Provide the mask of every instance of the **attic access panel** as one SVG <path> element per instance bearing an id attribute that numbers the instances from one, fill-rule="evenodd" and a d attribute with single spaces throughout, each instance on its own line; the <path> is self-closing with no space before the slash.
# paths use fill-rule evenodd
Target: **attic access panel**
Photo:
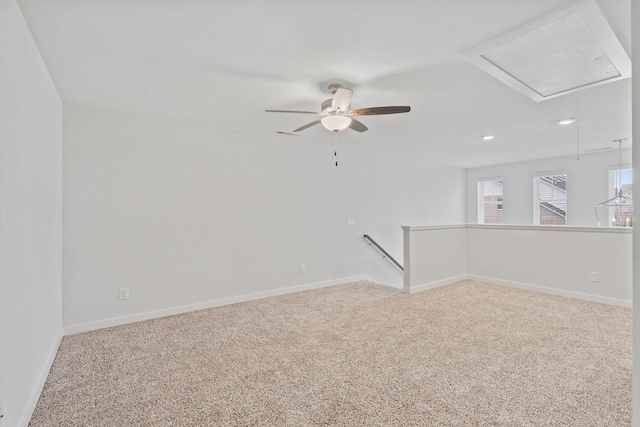
<path id="1" fill-rule="evenodd" d="M 464 54 L 465 59 L 522 94 L 536 101 L 540 101 L 575 92 L 579 88 L 584 88 L 620 80 L 631 76 L 631 61 L 594 0 L 585 0 L 554 13 L 482 45 Z"/>

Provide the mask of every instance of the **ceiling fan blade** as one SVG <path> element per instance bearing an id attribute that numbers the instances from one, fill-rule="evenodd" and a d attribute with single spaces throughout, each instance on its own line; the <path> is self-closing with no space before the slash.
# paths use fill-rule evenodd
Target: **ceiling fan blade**
<path id="1" fill-rule="evenodd" d="M 367 131 L 368 129 L 363 123 L 354 119 L 351 119 L 351 123 L 348 127 L 356 131 L 361 132 Z"/>
<path id="2" fill-rule="evenodd" d="M 378 107 L 362 108 L 350 111 L 345 114 L 349 115 L 381 115 L 388 114 L 405 113 L 411 110 L 411 106 L 385 106 L 383 107 Z"/>
<path id="3" fill-rule="evenodd" d="M 265 112 L 269 112 L 288 113 L 295 113 L 312 114 L 316 115 L 320 113 L 308 111 L 288 110 L 275 110 L 267 109 L 269 110 L 265 110 Z"/>
<path id="4" fill-rule="evenodd" d="M 332 102 L 332 109 L 337 110 L 346 111 L 350 106 L 353 95 L 353 90 L 344 88 L 339 88 L 334 95 Z"/>
<path id="5" fill-rule="evenodd" d="M 291 132 L 298 132 L 304 130 L 308 128 L 316 125 L 322 122 L 320 121 L 322 120 L 316 120 L 312 122 L 311 122 L 296 129 Z"/>

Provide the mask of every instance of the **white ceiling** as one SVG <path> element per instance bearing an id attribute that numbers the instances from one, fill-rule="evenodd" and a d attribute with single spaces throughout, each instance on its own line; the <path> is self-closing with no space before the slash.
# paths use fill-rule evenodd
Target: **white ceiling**
<path id="1" fill-rule="evenodd" d="M 247 137 L 294 138 L 297 143 L 334 143 L 331 133 L 317 125 L 296 137 L 273 134 L 278 130 L 292 130 L 315 118 L 309 115 L 264 113 L 264 109 L 290 109 L 319 110 L 321 101 L 330 97 L 326 85 L 334 81 L 347 83 L 354 91 L 353 108 L 387 105 L 412 105 L 411 113 L 361 118 L 370 130 L 362 134 L 348 130 L 340 134 L 342 141 L 395 150 L 424 155 L 426 161 L 464 168 L 574 154 L 579 126 L 580 148 L 590 149 L 611 145 L 611 139 L 631 138 L 631 79 L 582 90 L 578 93 L 536 103 L 466 62 L 461 54 L 573 2 L 564 0 L 499 0 L 343 1 L 245 0 L 24 0 L 20 5 L 63 101 L 144 114 L 160 115 L 209 124 Z M 630 52 L 630 0 L 598 0 L 601 8 L 626 51 Z M 578 107 L 580 123 L 561 127 L 554 122 L 562 117 L 576 117 Z M 480 136 L 489 133 L 498 135 L 492 142 L 481 141 Z"/>

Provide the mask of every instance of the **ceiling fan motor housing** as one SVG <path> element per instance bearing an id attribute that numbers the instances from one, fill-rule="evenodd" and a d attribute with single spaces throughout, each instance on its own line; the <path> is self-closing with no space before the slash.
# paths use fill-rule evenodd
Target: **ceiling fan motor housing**
<path id="1" fill-rule="evenodd" d="M 332 110 L 332 99 L 327 99 L 321 103 L 321 111 L 324 112 L 328 112 Z"/>

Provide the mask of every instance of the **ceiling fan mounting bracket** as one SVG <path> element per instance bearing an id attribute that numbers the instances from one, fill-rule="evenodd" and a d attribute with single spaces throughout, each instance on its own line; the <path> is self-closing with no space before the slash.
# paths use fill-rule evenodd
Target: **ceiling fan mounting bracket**
<path id="1" fill-rule="evenodd" d="M 331 94 L 335 94 L 336 93 L 338 89 L 343 88 L 343 85 L 338 83 L 331 83 L 333 84 L 329 84 L 328 88 Z"/>

